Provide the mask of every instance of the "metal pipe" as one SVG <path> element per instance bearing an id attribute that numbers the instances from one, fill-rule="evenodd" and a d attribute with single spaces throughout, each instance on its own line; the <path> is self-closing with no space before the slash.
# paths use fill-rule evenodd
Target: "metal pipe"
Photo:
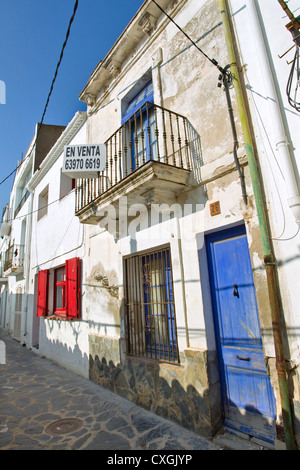
<path id="1" fill-rule="evenodd" d="M 269 223 L 265 206 L 261 179 L 258 168 L 258 164 L 254 150 L 253 140 L 250 127 L 250 120 L 249 115 L 244 97 L 240 73 L 237 63 L 237 55 L 235 51 L 235 40 L 227 0 L 219 0 L 230 64 L 231 71 L 234 78 L 234 84 L 239 112 L 245 142 L 245 146 L 253 188 L 260 228 L 266 273 L 269 298 L 271 313 L 274 342 L 276 361 L 276 366 L 278 377 L 285 437 L 287 450 L 295 450 L 296 446 L 294 436 L 291 407 L 288 389 L 286 366 L 283 349 L 283 344 L 280 323 L 281 315 L 279 301 L 279 290 L 277 286 L 277 277 L 275 256 L 274 256 L 269 227 Z"/>
<path id="2" fill-rule="evenodd" d="M 234 117 L 232 104 L 229 87 L 232 83 L 232 74 L 227 72 L 230 67 L 228 64 L 224 69 L 224 73 L 220 75 L 219 79 L 221 79 L 223 83 L 227 101 L 228 110 L 232 131 L 234 144 L 233 149 L 233 154 L 235 162 L 239 175 L 241 185 L 242 193 L 243 200 L 246 205 L 247 203 L 247 196 L 245 182 L 244 171 L 241 167 L 238 158 L 237 154 L 237 150 L 239 146 Z"/>

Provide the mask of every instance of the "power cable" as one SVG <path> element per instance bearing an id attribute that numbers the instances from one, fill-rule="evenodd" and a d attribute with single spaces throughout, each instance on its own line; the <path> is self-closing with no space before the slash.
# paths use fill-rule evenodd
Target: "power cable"
<path id="1" fill-rule="evenodd" d="M 300 112 L 300 98 L 296 95 L 299 95 L 300 89 L 300 60 L 299 62 L 300 55 L 299 53 L 300 49 L 300 16 L 296 17 L 294 15 L 287 5 L 288 2 L 283 0 L 277 0 L 291 21 L 286 27 L 292 34 L 293 40 L 296 46 L 296 52 L 293 61 L 286 88 L 286 93 L 290 106 L 294 108 L 296 111 Z M 294 92 L 292 89 L 294 79 L 296 81 Z"/>
<path id="2" fill-rule="evenodd" d="M 13 218 L 5 220 L 5 223 L 9 223 L 17 219 L 23 219 L 23 218 L 33 214 L 47 208 L 53 204 L 62 200 L 64 198 L 62 197 L 61 197 L 42 206 L 27 213 L 20 216 L 17 216 Z"/>
<path id="3" fill-rule="evenodd" d="M 63 56 L 65 47 L 66 47 L 70 33 L 71 27 L 75 17 L 78 6 L 78 0 L 76 0 L 75 3 L 73 13 L 70 19 L 70 20 L 65 40 L 63 44 L 59 60 L 55 71 L 54 78 L 53 78 L 49 93 L 45 107 L 42 117 L 41 122 L 42 125 L 44 118 L 53 89 L 54 84 L 56 80 L 58 72 Z"/>
<path id="4" fill-rule="evenodd" d="M 26 160 L 30 157 L 35 147 L 40 130 L 43 123 L 51 95 L 53 91 L 54 86 L 58 73 L 59 68 L 61 64 L 65 48 L 67 44 L 69 38 L 71 27 L 75 17 L 78 6 L 78 0 L 76 0 L 74 6 L 73 12 L 71 17 L 69 23 L 65 39 L 61 51 L 59 60 L 57 64 L 55 72 L 47 99 L 42 116 L 41 121 L 38 126 L 37 132 L 35 138 L 32 148 L 30 152 L 26 157 L 15 169 L 0 182 L 0 186 L 11 176 L 17 171 L 24 162 Z"/>
<path id="5" fill-rule="evenodd" d="M 202 54 L 215 66 L 217 67 L 219 71 L 223 74 L 227 74 L 224 68 L 222 68 L 214 58 L 210 58 L 190 37 L 174 20 L 155 0 L 151 1 L 161 10 L 164 15 L 168 17 L 168 18 L 185 36 L 198 50 Z"/>
<path id="6" fill-rule="evenodd" d="M 296 52 L 293 61 L 286 88 L 286 92 L 289 104 L 297 111 L 300 112 L 300 47 L 296 44 Z M 296 83 L 292 91 L 294 79 Z M 299 99 L 298 95 L 299 93 Z"/>

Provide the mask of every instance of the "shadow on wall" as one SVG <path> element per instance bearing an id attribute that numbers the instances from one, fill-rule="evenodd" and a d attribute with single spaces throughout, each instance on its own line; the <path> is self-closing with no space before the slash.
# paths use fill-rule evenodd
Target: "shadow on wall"
<path id="1" fill-rule="evenodd" d="M 89 374 L 89 361 L 87 353 L 83 353 L 81 349 L 77 343 L 72 347 L 62 343 L 61 341 L 48 339 L 46 343 L 45 341 L 41 350 L 42 355 L 56 363 L 68 369 L 77 374 L 88 378 Z"/>
<path id="2" fill-rule="evenodd" d="M 76 373 L 85 377 L 89 376 L 88 342 L 88 325 L 84 322 L 59 320 L 58 318 L 54 320 L 46 320 L 46 322 L 41 325 L 40 332 L 40 354 L 62 366 Z"/>
<path id="3" fill-rule="evenodd" d="M 193 384 L 183 386 L 174 368 L 168 378 L 162 377 L 159 365 L 149 364 L 133 359 L 128 359 L 124 365 L 119 364 L 115 365 L 113 361 L 108 362 L 104 357 L 94 356 L 90 355 L 90 379 L 107 389 L 162 417 L 198 434 L 210 437 L 214 436 L 222 427 L 223 422 L 220 397 L 218 391 L 205 389 L 200 393 Z M 258 416 L 261 426 L 269 428 L 270 424 L 257 409 L 250 405 L 245 408 Z M 236 406 L 235 418 L 239 423 L 239 415 L 242 423 L 244 416 Z M 199 374 L 200 370 L 194 370 L 195 374 Z M 237 405 L 232 403 L 233 408 Z M 284 440 L 282 435 L 280 440 Z"/>

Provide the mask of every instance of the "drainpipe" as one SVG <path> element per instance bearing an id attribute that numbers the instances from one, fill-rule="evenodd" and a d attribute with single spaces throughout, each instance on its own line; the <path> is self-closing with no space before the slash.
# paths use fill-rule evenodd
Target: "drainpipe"
<path id="1" fill-rule="evenodd" d="M 235 50 L 235 42 L 227 0 L 219 0 L 230 64 L 235 89 L 241 124 L 245 142 L 245 146 L 256 205 L 260 228 L 267 281 L 268 291 L 271 313 L 276 363 L 279 385 L 286 446 L 288 450 L 295 450 L 296 446 L 294 437 L 291 407 L 288 389 L 286 365 L 284 355 L 280 324 L 281 313 L 279 303 L 279 293 L 277 285 L 277 281 L 276 262 L 271 241 L 271 237 L 266 209 L 265 205 L 261 180 L 254 148 L 246 102 L 243 94 L 242 81 L 237 63 L 237 56 Z"/>

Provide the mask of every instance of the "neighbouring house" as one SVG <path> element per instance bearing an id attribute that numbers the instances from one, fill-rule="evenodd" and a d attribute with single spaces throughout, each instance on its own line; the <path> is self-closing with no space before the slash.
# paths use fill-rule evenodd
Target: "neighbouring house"
<path id="1" fill-rule="evenodd" d="M 75 195 L 75 180 L 62 173 L 64 151 L 64 147 L 68 145 L 84 144 L 86 139 L 86 112 L 77 112 L 44 159 L 38 171 L 33 174 L 28 186 L 33 198 L 33 208 L 29 282 L 29 294 L 34 299 L 33 306 L 29 314 L 27 329 L 28 333 L 27 342 L 37 353 L 47 357 L 69 368 L 75 372 L 88 376 L 88 365 L 87 332 L 88 324 L 84 322 L 68 322 L 69 319 L 75 320 L 81 317 L 80 296 L 82 291 L 81 268 L 82 260 L 85 250 L 85 231 L 74 215 Z M 42 317 L 47 317 L 46 321 L 40 321 Z"/>
<path id="2" fill-rule="evenodd" d="M 28 295 L 29 289 L 30 257 L 31 246 L 32 204 L 33 200 L 27 186 L 34 172 L 38 170 L 41 163 L 48 152 L 64 129 L 64 126 L 37 124 L 34 136 L 24 158 L 18 164 L 10 196 L 10 200 L 3 212 L 1 231 L 2 241 L 1 245 L 2 279 L 7 279 L 4 284 L 0 281 L 2 285 L 1 296 L 1 306 L 2 312 L 1 325 L 9 331 L 13 337 L 21 342 L 26 343 L 28 313 L 33 307 L 32 298 Z"/>

